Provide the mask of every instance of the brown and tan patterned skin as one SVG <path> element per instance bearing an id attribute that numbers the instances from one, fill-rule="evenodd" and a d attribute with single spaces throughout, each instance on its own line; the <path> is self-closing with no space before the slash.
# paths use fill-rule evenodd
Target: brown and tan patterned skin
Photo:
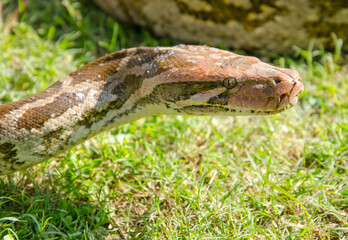
<path id="1" fill-rule="evenodd" d="M 268 51 L 281 54 L 294 52 L 293 45 L 306 49 L 314 38 L 317 46 L 323 45 L 327 48 L 333 48 L 332 32 L 347 43 L 348 39 L 348 0 L 342 0 L 94 0 L 103 10 L 118 20 L 142 26 L 159 36 L 169 36 L 187 43 L 202 43 L 214 46 L 222 46 L 234 49 L 243 49 L 250 52 Z M 344 44 L 343 49 L 348 52 L 348 44 Z"/>
<path id="2" fill-rule="evenodd" d="M 47 159 L 101 132 L 142 117 L 157 114 L 216 115 L 266 115 L 280 112 L 294 105 L 297 101 L 297 95 L 303 91 L 302 81 L 298 73 L 294 70 L 279 68 L 266 64 L 253 57 L 242 56 L 226 51 L 204 46 L 179 45 L 174 47 L 142 47 L 122 50 L 98 59 L 92 62 L 63 78 L 44 91 L 26 99 L 0 106 L 0 175 L 6 174 L 29 167 Z"/>

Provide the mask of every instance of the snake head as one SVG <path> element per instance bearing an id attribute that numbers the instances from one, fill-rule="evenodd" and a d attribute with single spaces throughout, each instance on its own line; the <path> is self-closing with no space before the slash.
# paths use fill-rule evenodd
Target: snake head
<path id="1" fill-rule="evenodd" d="M 303 93 L 303 86 L 301 78 L 297 71 L 273 66 L 269 64 L 265 63 L 254 57 L 241 56 L 230 52 L 205 46 L 194 46 L 180 45 L 176 47 L 175 53 L 168 58 L 164 58 L 158 61 L 158 65 L 169 69 L 163 73 L 160 81 L 156 87 L 161 100 L 165 102 L 168 109 L 173 110 L 169 113 L 179 114 L 200 115 L 267 115 L 281 112 L 295 105 L 298 99 L 298 94 Z"/>

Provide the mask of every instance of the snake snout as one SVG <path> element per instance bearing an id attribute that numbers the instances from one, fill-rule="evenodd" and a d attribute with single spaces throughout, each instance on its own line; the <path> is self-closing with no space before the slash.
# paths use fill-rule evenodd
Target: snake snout
<path id="1" fill-rule="evenodd" d="M 290 107 L 296 104 L 298 100 L 298 95 L 302 93 L 304 88 L 303 85 L 302 80 L 299 74 L 295 71 L 291 70 L 294 76 L 290 83 L 288 81 L 287 87 L 283 88 L 279 94 L 277 109 L 285 109 Z"/>

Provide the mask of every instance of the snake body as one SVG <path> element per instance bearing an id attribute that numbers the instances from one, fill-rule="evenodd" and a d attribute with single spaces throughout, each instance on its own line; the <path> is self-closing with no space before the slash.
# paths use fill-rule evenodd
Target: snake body
<path id="1" fill-rule="evenodd" d="M 216 115 L 266 115 L 280 112 L 294 105 L 297 101 L 297 95 L 304 90 L 301 79 L 297 71 L 271 66 L 253 57 L 241 56 L 230 52 L 206 46 L 179 45 L 174 47 L 141 47 L 122 50 L 97 59 L 65 77 L 42 92 L 25 99 L 0 106 L 0 175 L 6 174 L 23 169 L 50 158 L 87 139 L 101 132 L 136 119 L 155 114 Z"/>
<path id="2" fill-rule="evenodd" d="M 93 0 L 99 7 L 119 21 L 125 22 L 144 27 L 158 36 L 167 36 L 188 43 L 204 43 L 215 46 L 224 46 L 233 49 L 243 49 L 249 52 L 262 52 L 267 51 L 280 54 L 294 54 L 294 46 L 306 49 L 313 44 L 319 48 L 324 46 L 325 49 L 335 49 L 332 33 L 347 43 L 348 39 L 348 1 L 344 0 L 215 0 L 141 0 L 134 1 L 124 0 Z M 342 49 L 348 52 L 348 44 L 343 44 Z"/>

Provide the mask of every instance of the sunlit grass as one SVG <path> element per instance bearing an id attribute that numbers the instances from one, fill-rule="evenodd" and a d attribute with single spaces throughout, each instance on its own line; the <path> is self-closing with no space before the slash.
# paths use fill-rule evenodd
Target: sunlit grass
<path id="1" fill-rule="evenodd" d="M 294 68 L 301 73 L 306 89 L 297 105 L 292 109 L 278 115 L 263 117 L 212 117 L 154 116 L 121 126 L 109 132 L 101 134 L 55 158 L 24 171 L 0 178 L 0 237 L 6 239 L 342 239 L 348 235 L 348 152 L 347 148 L 348 116 L 347 112 L 348 72 L 345 64 L 346 58 L 341 54 L 339 40 L 335 39 L 337 51 L 333 53 L 313 49 L 303 50 L 297 49 L 298 56 L 296 60 L 283 57 L 275 61 L 277 65 Z M 70 1 L 52 2 L 45 9 L 41 3 L 32 3 L 23 10 L 19 24 L 12 27 L 10 33 L 0 32 L 0 99 L 2 103 L 18 100 L 42 90 L 61 77 L 101 55 L 121 48 L 142 45 L 164 45 L 176 43 L 166 39 L 156 39 L 144 30 L 125 27 L 115 22 L 86 2 Z"/>

